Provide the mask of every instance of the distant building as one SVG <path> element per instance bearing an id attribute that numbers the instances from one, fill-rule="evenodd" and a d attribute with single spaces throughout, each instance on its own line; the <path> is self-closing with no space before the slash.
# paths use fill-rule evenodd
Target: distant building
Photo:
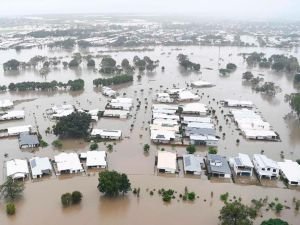
<path id="1" fill-rule="evenodd" d="M 175 140 L 176 136 L 175 137 L 175 133 L 174 131 L 158 130 L 151 130 L 151 140 L 155 143 L 163 143 L 165 144 L 170 143 L 170 142 Z"/>
<path id="2" fill-rule="evenodd" d="M 157 93 L 156 96 L 156 100 L 157 102 L 166 103 L 172 103 L 173 101 L 168 93 Z"/>
<path id="3" fill-rule="evenodd" d="M 231 107 L 244 108 L 253 108 L 254 105 L 253 102 L 249 101 L 239 100 L 226 99 L 220 102 L 222 103 L 222 104 L 227 107 Z"/>
<path id="4" fill-rule="evenodd" d="M 227 178 L 231 178 L 231 171 L 226 158 L 222 156 L 213 154 L 208 154 L 207 157 L 207 163 L 206 161 L 207 166 L 208 174 L 213 177 L 220 177 Z"/>
<path id="5" fill-rule="evenodd" d="M 183 106 L 182 107 L 182 114 L 193 114 L 201 116 L 206 116 L 208 114 L 208 110 L 206 105 L 201 103 L 195 102 L 197 103 L 190 103 Z"/>
<path id="6" fill-rule="evenodd" d="M 32 128 L 32 126 L 30 125 L 23 125 L 25 126 L 21 126 L 11 127 L 7 128 L 8 137 L 9 136 L 16 136 L 22 133 L 26 132 L 30 132 Z"/>
<path id="7" fill-rule="evenodd" d="M 13 111 L 9 111 L 0 116 L 0 120 L 2 121 L 9 120 L 16 120 L 23 119 L 25 118 L 25 114 L 24 110 L 15 110 Z"/>
<path id="8" fill-rule="evenodd" d="M 273 178 L 277 178 L 279 175 L 279 167 L 277 163 L 271 159 L 270 159 L 264 155 L 258 154 L 254 154 L 253 157 L 253 161 L 254 167 L 260 179 L 266 177 L 271 179 Z"/>
<path id="9" fill-rule="evenodd" d="M 198 145 L 211 146 L 216 147 L 218 144 L 219 139 L 217 137 L 209 135 L 190 135 L 190 144 L 194 145 Z"/>
<path id="10" fill-rule="evenodd" d="M 234 171 L 237 176 L 252 176 L 253 172 L 254 165 L 253 164 L 251 161 L 250 157 L 246 154 L 239 153 L 237 157 L 231 158 L 229 160 L 230 164 Z"/>
<path id="11" fill-rule="evenodd" d="M 0 109 L 4 109 L 11 108 L 14 106 L 13 102 L 10 100 L 6 99 L 4 100 L 0 100 Z"/>
<path id="12" fill-rule="evenodd" d="M 203 123 L 191 122 L 190 124 L 189 122 L 185 128 L 185 134 L 186 136 L 197 135 L 208 135 L 215 136 L 216 134 L 215 127 L 213 123 Z"/>
<path id="13" fill-rule="evenodd" d="M 102 139 L 119 140 L 121 139 L 122 135 L 122 131 L 120 130 L 116 130 L 100 129 L 93 129 L 91 133 L 92 138 L 93 137 L 97 137 L 96 138 L 98 137 Z"/>

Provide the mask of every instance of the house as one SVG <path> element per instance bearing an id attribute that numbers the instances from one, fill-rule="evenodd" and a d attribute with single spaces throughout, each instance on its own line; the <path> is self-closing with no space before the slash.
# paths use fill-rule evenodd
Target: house
<path id="1" fill-rule="evenodd" d="M 153 104 L 152 106 L 152 110 L 176 110 L 174 111 L 178 110 L 178 105 L 164 104 Z"/>
<path id="2" fill-rule="evenodd" d="M 227 99 L 220 102 L 226 107 L 230 107 L 245 108 L 253 108 L 254 106 L 253 102 L 250 101 L 238 100 Z"/>
<path id="3" fill-rule="evenodd" d="M 30 132 L 32 127 L 31 125 L 25 125 L 23 126 L 10 127 L 8 128 L 7 129 L 8 136 L 16 136 L 22 133 L 26 132 Z"/>
<path id="4" fill-rule="evenodd" d="M 107 167 L 106 156 L 106 152 L 104 151 L 88 151 L 86 154 L 86 166 L 89 168 L 94 168 L 92 167 L 101 168 L 105 168 Z"/>
<path id="5" fill-rule="evenodd" d="M 172 96 L 178 96 L 180 92 L 184 91 L 184 89 L 176 88 L 172 88 L 174 89 L 169 89 L 168 92 L 169 95 Z"/>
<path id="6" fill-rule="evenodd" d="M 209 117 L 192 117 L 184 116 L 182 122 L 182 124 L 186 124 L 194 122 L 197 123 L 212 123 L 212 119 Z"/>
<path id="7" fill-rule="evenodd" d="M 201 170 L 202 172 L 201 166 L 204 162 L 204 161 L 203 157 L 194 155 L 192 154 L 185 154 L 184 156 L 183 154 L 183 159 L 184 173 L 186 174 L 201 175 Z"/>
<path id="8" fill-rule="evenodd" d="M 174 120 L 166 119 L 154 119 L 152 123 L 154 125 L 158 125 L 166 127 L 167 126 L 172 127 L 174 126 L 178 126 L 178 121 Z"/>
<path id="9" fill-rule="evenodd" d="M 24 180 L 29 174 L 29 170 L 28 165 L 26 160 L 16 159 L 11 160 L 6 162 L 7 177 L 11 177 L 14 179 L 22 179 Z"/>
<path id="10" fill-rule="evenodd" d="M 186 90 L 179 92 L 178 97 L 178 101 L 196 101 L 200 100 L 200 97 L 199 96 L 195 94 L 190 91 Z"/>
<path id="11" fill-rule="evenodd" d="M 54 158 L 55 163 L 56 163 L 58 174 L 59 175 L 62 173 L 75 173 L 84 172 L 84 170 L 77 154 L 78 153 L 61 153 L 57 155 Z"/>
<path id="12" fill-rule="evenodd" d="M 247 139 L 258 140 L 278 140 L 278 136 L 274 131 L 268 130 L 243 130 L 242 132 Z"/>
<path id="13" fill-rule="evenodd" d="M 179 125 L 173 126 L 167 126 L 161 125 L 151 124 L 150 126 L 150 130 L 156 130 L 167 131 L 171 131 L 177 133 L 179 133 Z"/>
<path id="14" fill-rule="evenodd" d="M 16 110 L 12 111 L 9 111 L 0 116 L 0 121 L 10 120 L 14 120 L 23 119 L 25 118 L 25 114 L 24 110 Z"/>
<path id="15" fill-rule="evenodd" d="M 195 114 L 201 116 L 206 116 L 208 114 L 208 110 L 206 105 L 201 103 L 188 103 L 190 104 L 183 105 L 182 108 L 182 114 Z"/>
<path id="16" fill-rule="evenodd" d="M 246 154 L 239 153 L 237 157 L 230 158 L 229 161 L 230 164 L 234 171 L 237 176 L 252 176 L 253 172 L 254 165 L 253 164 L 251 161 L 250 157 Z"/>
<path id="17" fill-rule="evenodd" d="M 74 110 L 75 110 L 73 105 L 65 104 L 62 105 L 54 106 L 51 108 L 46 110 L 46 112 L 48 115 L 52 115 L 53 118 L 59 118 L 70 115 L 70 114 L 74 112 Z"/>
<path id="18" fill-rule="evenodd" d="M 253 162 L 255 170 L 258 175 L 260 179 L 264 177 L 271 178 L 269 179 L 276 178 L 279 176 L 279 167 L 277 163 L 271 159 L 270 159 L 264 155 L 258 154 L 254 154 L 253 157 Z"/>
<path id="19" fill-rule="evenodd" d="M 158 130 L 151 130 L 151 140 L 155 143 L 166 143 L 164 144 L 170 143 L 170 142 L 175 140 L 175 133 L 174 131 Z"/>
<path id="20" fill-rule="evenodd" d="M 215 136 L 216 134 L 215 127 L 213 123 L 202 123 L 192 122 L 187 124 L 187 127 L 185 127 L 185 134 L 186 136 L 195 135 L 208 135 Z"/>
<path id="21" fill-rule="evenodd" d="M 207 87 L 211 87 L 215 86 L 215 85 L 209 82 L 201 80 L 197 80 L 199 81 L 195 81 L 191 83 L 192 85 L 193 86 L 198 88 Z"/>
<path id="22" fill-rule="evenodd" d="M 98 137 L 102 139 L 119 140 L 121 139 L 122 135 L 122 131 L 120 130 L 116 130 L 100 129 L 93 129 L 91 133 L 91 136 L 94 137 Z"/>
<path id="23" fill-rule="evenodd" d="M 280 172 L 285 179 L 287 179 L 289 185 L 296 185 L 300 186 L 300 166 L 298 163 L 291 160 L 284 160 L 284 162 L 278 162 L 278 165 L 280 169 Z"/>
<path id="24" fill-rule="evenodd" d="M 105 110 L 103 113 L 103 117 L 111 117 L 123 119 L 127 119 L 129 115 L 129 111 L 123 110 Z"/>
<path id="25" fill-rule="evenodd" d="M 211 146 L 216 147 L 218 144 L 219 139 L 217 137 L 209 135 L 190 135 L 190 144 L 195 145 L 200 145 Z"/>
<path id="26" fill-rule="evenodd" d="M 180 121 L 180 117 L 177 115 L 170 115 L 162 113 L 153 113 L 152 116 L 154 120 L 156 119 L 160 119 L 171 120 Z"/>
<path id="27" fill-rule="evenodd" d="M 156 96 L 156 100 L 157 102 L 166 103 L 172 103 L 173 101 L 168 93 L 157 93 Z"/>
<path id="28" fill-rule="evenodd" d="M 10 100 L 6 99 L 4 100 L 0 100 L 0 109 L 4 109 L 11 108 L 14 106 L 13 102 Z"/>
<path id="29" fill-rule="evenodd" d="M 121 98 L 119 97 L 115 99 L 111 99 L 111 101 L 106 105 L 106 109 L 114 109 L 127 110 L 131 110 L 133 106 L 133 100 L 130 98 Z"/>
<path id="30" fill-rule="evenodd" d="M 38 157 L 34 157 L 30 159 L 29 162 L 31 170 L 32 177 L 33 179 L 40 178 L 44 175 L 50 175 L 52 172 L 52 166 L 48 157 L 44 157 L 42 158 Z"/>
<path id="31" fill-rule="evenodd" d="M 214 154 L 208 154 L 207 157 L 207 163 L 206 161 L 208 173 L 211 176 L 216 177 L 231 178 L 231 171 L 226 158 L 222 156 Z"/>
<path id="32" fill-rule="evenodd" d="M 158 172 L 165 173 L 170 173 L 174 174 L 176 172 L 177 166 L 177 158 L 176 153 L 169 152 L 165 151 L 158 151 L 157 156 L 157 168 Z"/>
<path id="33" fill-rule="evenodd" d="M 22 148 L 34 148 L 39 147 L 40 143 L 39 144 L 38 136 L 36 134 L 32 134 L 28 132 L 22 132 L 24 133 L 20 133 L 18 140 L 19 138 L 19 147 Z"/>
<path id="34" fill-rule="evenodd" d="M 117 94 L 118 93 L 109 87 L 103 86 L 102 89 L 102 93 L 104 96 L 111 97 L 115 97 Z"/>
<path id="35" fill-rule="evenodd" d="M 175 115 L 177 110 L 169 109 L 152 109 L 152 113 L 160 114 Z"/>

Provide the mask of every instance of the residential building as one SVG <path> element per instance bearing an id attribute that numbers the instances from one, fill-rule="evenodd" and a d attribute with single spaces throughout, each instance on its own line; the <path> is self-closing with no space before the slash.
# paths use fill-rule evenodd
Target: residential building
<path id="1" fill-rule="evenodd" d="M 91 133 L 92 138 L 93 137 L 97 137 L 103 139 L 116 140 L 120 140 L 122 136 L 122 131 L 120 130 L 116 130 L 100 129 L 93 129 Z"/>
<path id="2" fill-rule="evenodd" d="M 231 178 L 231 171 L 227 161 L 226 157 L 214 154 L 208 154 L 207 157 L 207 163 L 206 161 L 208 173 L 210 176 L 217 177 L 227 178 Z"/>
<path id="3" fill-rule="evenodd" d="M 23 180 L 28 177 L 29 173 L 29 170 L 28 165 L 26 160 L 18 159 L 14 159 L 6 162 L 6 169 L 7 175 L 8 177 L 12 177 L 14 179 L 23 179 Z"/>
<path id="4" fill-rule="evenodd" d="M 84 170 L 77 154 L 78 153 L 61 153 L 57 155 L 54 158 L 57 168 L 58 174 L 56 175 L 60 175 L 62 173 L 77 173 L 84 172 Z"/>
<path id="5" fill-rule="evenodd" d="M 201 170 L 202 172 L 201 166 L 204 162 L 204 161 L 203 157 L 194 155 L 192 154 L 185 154 L 187 155 L 183 155 L 183 159 L 184 173 L 186 174 L 201 175 Z"/>
<path id="6" fill-rule="evenodd" d="M 20 133 L 18 140 L 19 138 L 19 147 L 22 148 L 34 148 L 39 147 L 40 143 L 39 144 L 38 136 L 36 134 L 32 134 L 28 132 L 22 132 L 24 133 Z"/>
<path id="7" fill-rule="evenodd" d="M 158 172 L 165 173 L 170 173 L 174 174 L 176 172 L 177 168 L 177 158 L 176 153 L 169 152 L 165 151 L 158 151 L 157 156 L 157 168 Z"/>
<path id="8" fill-rule="evenodd" d="M 52 166 L 48 157 L 34 157 L 30 159 L 29 162 L 31 170 L 32 177 L 33 179 L 40 178 L 44 175 L 50 175 L 52 172 Z"/>
<path id="9" fill-rule="evenodd" d="M 254 165 L 253 164 L 251 161 L 250 157 L 246 154 L 239 153 L 237 157 L 230 158 L 229 161 L 230 164 L 236 176 L 252 176 L 253 172 Z"/>
<path id="10" fill-rule="evenodd" d="M 106 152 L 104 151 L 88 151 L 86 157 L 86 166 L 89 168 L 94 168 L 92 167 L 101 168 L 106 168 L 107 166 L 106 156 Z"/>
<path id="11" fill-rule="evenodd" d="M 298 163 L 291 160 L 284 160 L 284 162 L 278 162 L 278 167 L 279 165 L 281 175 L 287 180 L 289 185 L 296 185 L 300 186 L 300 166 Z"/>
<path id="12" fill-rule="evenodd" d="M 258 175 L 258 176 L 260 179 L 266 177 L 271 179 L 273 178 L 277 178 L 279 175 L 279 168 L 278 163 L 269 158 L 264 155 L 260 154 L 254 154 L 253 157 L 253 162 L 255 170 Z"/>

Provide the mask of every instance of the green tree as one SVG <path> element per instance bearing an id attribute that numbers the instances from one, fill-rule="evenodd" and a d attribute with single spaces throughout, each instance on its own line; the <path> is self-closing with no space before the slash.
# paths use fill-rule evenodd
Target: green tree
<path id="1" fill-rule="evenodd" d="M 24 188 L 24 187 L 23 183 L 16 181 L 12 180 L 14 179 L 10 177 L 7 177 L 7 179 L 0 187 L 0 196 L 9 201 L 13 201 L 22 195 Z"/>
<path id="2" fill-rule="evenodd" d="M 116 62 L 113 58 L 109 57 L 104 57 L 106 58 L 103 58 L 100 65 L 101 67 L 100 72 L 110 74 L 115 72 L 116 66 Z"/>
<path id="3" fill-rule="evenodd" d="M 99 180 L 98 189 L 99 191 L 104 194 L 112 197 L 117 196 L 121 193 L 125 194 L 126 193 L 131 190 L 131 185 L 129 179 L 128 179 L 126 174 L 121 174 L 115 171 L 105 171 L 99 173 L 99 177 L 98 182 Z"/>
<path id="4" fill-rule="evenodd" d="M 77 204 L 81 202 L 82 198 L 82 193 L 78 191 L 74 191 L 73 193 L 72 191 L 72 204 Z"/>
<path id="5" fill-rule="evenodd" d="M 91 119 L 91 115 L 88 114 L 84 112 L 80 112 L 76 111 L 69 115 L 64 117 L 60 118 L 56 125 L 54 126 L 53 131 L 55 135 L 58 135 L 62 137 L 83 138 L 88 136 L 89 132 L 88 131 L 90 125 Z"/>
<path id="6" fill-rule="evenodd" d="M 7 203 L 6 206 L 6 213 L 9 215 L 14 215 L 16 211 L 16 209 L 14 203 Z"/>
<path id="7" fill-rule="evenodd" d="M 108 144 L 107 146 L 107 150 L 110 151 L 114 150 L 113 149 L 113 145 L 112 144 Z"/>
<path id="8" fill-rule="evenodd" d="M 221 223 L 221 225 L 252 225 L 253 223 L 253 218 L 251 213 L 250 208 L 243 204 L 239 201 L 235 201 L 231 203 L 226 203 L 224 207 L 221 209 L 219 219 Z"/>
<path id="9" fill-rule="evenodd" d="M 293 111 L 295 111 L 299 119 L 300 117 L 300 93 L 295 93 L 290 95 L 290 100 L 289 102 L 291 107 Z"/>
<path id="10" fill-rule="evenodd" d="M 211 154 L 217 154 L 218 151 L 217 148 L 210 146 L 208 149 L 208 153 Z"/>
<path id="11" fill-rule="evenodd" d="M 247 81 L 249 81 L 253 79 L 254 78 L 254 74 L 253 76 L 252 72 L 248 71 L 244 73 L 243 72 L 242 79 L 243 79 Z"/>
<path id="12" fill-rule="evenodd" d="M 66 193 L 62 195 L 61 198 L 61 202 L 64 207 L 70 206 L 72 203 L 72 195 L 70 193 Z"/>
<path id="13" fill-rule="evenodd" d="M 226 69 L 233 71 L 237 69 L 237 66 L 236 65 L 232 63 L 228 63 L 226 66 Z"/>
<path id="14" fill-rule="evenodd" d="M 63 144 L 62 141 L 57 139 L 58 140 L 54 140 L 52 143 L 53 146 L 57 148 L 62 148 Z"/>
<path id="15" fill-rule="evenodd" d="M 261 225 L 289 225 L 288 222 L 284 221 L 280 219 L 276 219 L 278 218 L 274 219 L 270 219 L 262 222 Z"/>
<path id="16" fill-rule="evenodd" d="M 196 152 L 196 148 L 195 145 L 189 145 L 186 147 L 186 151 L 190 154 L 194 154 Z"/>
<path id="17" fill-rule="evenodd" d="M 149 152 L 150 149 L 150 145 L 149 144 L 145 144 L 144 147 L 144 152 Z"/>
<path id="18" fill-rule="evenodd" d="M 90 150 L 94 150 L 98 149 L 98 144 L 96 143 L 92 143 L 90 146 Z"/>
<path id="19" fill-rule="evenodd" d="M 87 66 L 90 67 L 95 67 L 95 60 L 91 59 L 90 58 L 87 62 Z"/>
<path id="20" fill-rule="evenodd" d="M 4 71 L 9 70 L 19 70 L 20 64 L 21 64 L 18 60 L 12 59 L 8 61 L 3 64 L 3 67 Z"/>

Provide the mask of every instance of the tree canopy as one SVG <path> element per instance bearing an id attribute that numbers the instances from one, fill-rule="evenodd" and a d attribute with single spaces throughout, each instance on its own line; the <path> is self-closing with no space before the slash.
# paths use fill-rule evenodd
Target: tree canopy
<path id="1" fill-rule="evenodd" d="M 270 219 L 262 222 L 261 225 L 289 225 L 287 222 L 277 218 L 275 219 Z"/>
<path id="2" fill-rule="evenodd" d="M 99 177 L 98 180 L 99 182 L 98 186 L 98 190 L 106 195 L 110 196 L 112 197 L 117 196 L 121 193 L 124 194 L 131 190 L 131 185 L 129 180 L 126 174 L 121 174 L 115 171 L 105 171 L 99 173 Z"/>
<path id="3" fill-rule="evenodd" d="M 9 201 L 13 201 L 22 195 L 24 188 L 24 187 L 23 183 L 16 181 L 14 181 L 11 177 L 7 177 L 7 179 L 0 187 L 0 196 Z"/>
<path id="4" fill-rule="evenodd" d="M 231 203 L 225 203 L 225 206 L 221 209 L 219 219 L 221 221 L 221 225 L 252 225 L 254 217 L 250 208 L 239 201 L 235 201 Z"/>
<path id="5" fill-rule="evenodd" d="M 88 114 L 84 112 L 80 112 L 76 111 L 69 115 L 64 117 L 60 118 L 56 125 L 54 126 L 53 131 L 55 135 L 58 135 L 62 137 L 83 138 L 88 136 L 89 132 L 88 131 L 90 125 L 91 119 L 91 115 Z"/>
<path id="6" fill-rule="evenodd" d="M 179 54 L 177 57 L 177 59 L 179 63 L 180 67 L 181 66 L 186 70 L 190 70 L 199 71 L 201 67 L 201 65 L 197 63 L 194 63 L 189 60 L 188 56 L 183 54 Z"/>

